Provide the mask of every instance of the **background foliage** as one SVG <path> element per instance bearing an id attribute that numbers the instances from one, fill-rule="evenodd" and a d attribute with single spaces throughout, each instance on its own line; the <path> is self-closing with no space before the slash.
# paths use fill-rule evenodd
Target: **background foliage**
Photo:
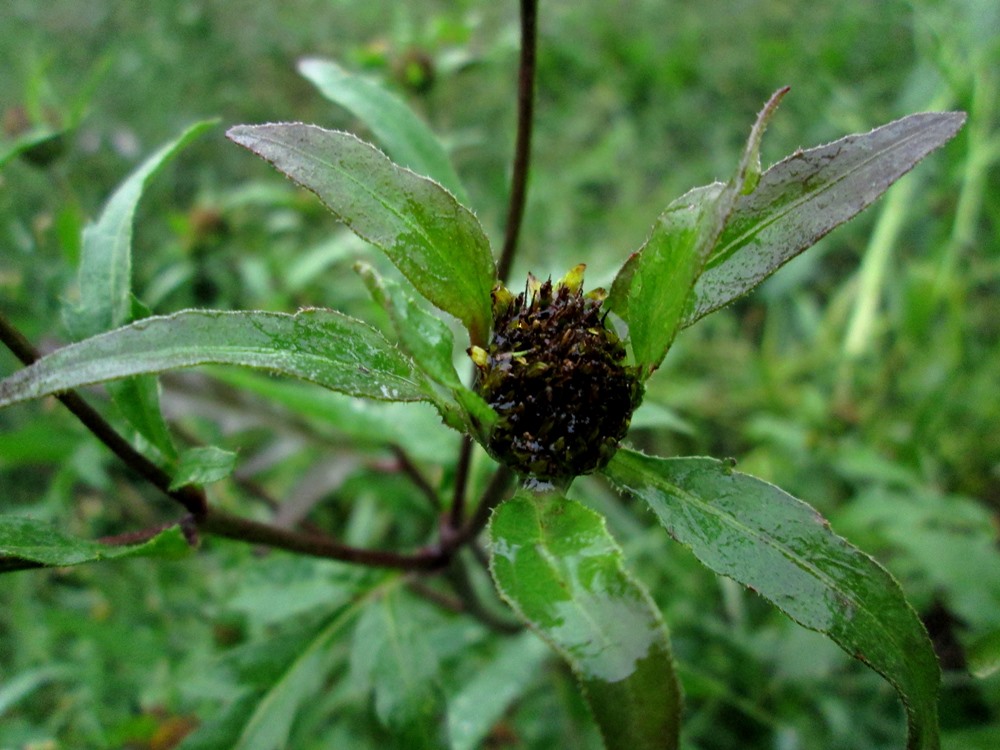
<path id="1" fill-rule="evenodd" d="M 631 440 L 660 454 L 735 456 L 741 468 L 813 503 L 852 542 L 875 555 L 895 574 L 929 626 L 946 671 L 941 713 L 947 747 L 994 747 L 1000 735 L 1000 681 L 968 676 L 965 649 L 1000 628 L 1000 565 L 996 532 L 1000 507 L 1000 370 L 997 127 L 1000 13 L 992 3 L 963 0 L 828 5 L 760 0 L 690 3 L 634 0 L 625 7 L 588 1 L 542 5 L 534 166 L 522 252 L 513 276 L 555 274 L 585 260 L 590 284 L 606 283 L 664 205 L 690 187 L 728 176 L 754 113 L 775 87 L 793 86 L 764 141 L 764 161 L 923 109 L 966 109 L 971 117 L 963 132 L 862 217 L 828 237 L 745 300 L 685 331 L 650 387 Z M 528 637 L 497 638 L 470 620 L 452 617 L 370 572 L 212 541 L 199 555 L 168 563 L 146 559 L 0 577 L 0 747 L 171 747 L 191 725 L 256 711 L 242 739 L 246 747 L 273 746 L 285 732 L 292 748 L 391 745 L 381 719 L 402 716 L 396 735 L 413 742 L 422 715 L 448 709 L 453 747 L 475 747 L 486 731 L 492 747 L 597 747 L 598 739 L 568 674 Z M 8 1 L 0 11 L 0 57 L 10 62 L 0 84 L 7 136 L 24 123 L 71 128 L 48 164 L 10 163 L 0 177 L 0 306 L 35 341 L 49 348 L 68 340 L 59 301 L 72 297 L 81 229 L 130 170 L 193 121 L 218 114 L 225 124 L 293 119 L 365 132 L 295 72 L 298 58 L 328 56 L 394 86 L 445 138 L 484 228 L 500 239 L 513 134 L 516 7 L 475 2 L 93 3 Z M 748 592 L 705 571 L 679 545 L 665 547 L 653 517 L 631 512 L 594 479 L 573 493 L 602 512 L 670 624 L 687 700 L 685 740 L 690 747 L 900 747 L 904 723 L 891 689 L 820 637 L 801 630 Z M 319 205 L 223 139 L 221 127 L 194 142 L 152 184 L 139 207 L 133 287 L 160 314 L 190 307 L 293 309 L 318 304 L 380 320 L 351 266 L 360 256 L 391 276 L 382 259 L 345 234 Z M 449 485 L 456 441 L 422 405 L 364 410 L 335 398 L 279 408 L 199 374 L 164 377 L 164 403 L 183 435 L 239 451 L 238 481 L 212 487 L 222 504 L 245 513 L 303 515 L 354 543 L 388 547 L 419 545 L 435 517 L 398 469 L 397 443 L 444 489 Z M 82 538 L 113 534 L 170 517 L 167 502 L 137 483 L 58 406 L 46 401 L 0 412 L 1 510 L 48 520 Z M 463 724 L 460 706 L 482 704 L 475 690 L 514 701 L 480 730 Z M 430 688 L 414 706 L 383 676 L 401 674 Z M 311 697 L 294 723 L 283 727 L 281 710 L 297 692 Z M 399 665 L 380 655 L 389 639 L 399 639 L 415 657 Z M 318 667 L 305 657 L 324 659 L 340 679 L 325 685 L 309 682 Z M 228 371 L 223 380 L 267 390 L 279 386 Z M 358 588 L 381 593 L 377 607 L 350 598 Z M 0 373 L 17 367 L 4 350 Z"/>

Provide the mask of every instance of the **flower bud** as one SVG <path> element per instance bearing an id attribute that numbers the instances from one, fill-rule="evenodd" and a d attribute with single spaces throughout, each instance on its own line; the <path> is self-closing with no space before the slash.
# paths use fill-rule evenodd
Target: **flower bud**
<path id="1" fill-rule="evenodd" d="M 633 411 L 641 401 L 643 389 L 635 368 L 625 365 L 626 351 L 617 334 L 608 327 L 601 309 L 605 296 L 603 289 L 582 294 L 584 267 L 581 263 L 554 285 L 551 280 L 542 282 L 530 274 L 525 291 L 516 297 L 502 285 L 493 291 L 494 330 L 487 350 L 475 346 L 469 353 L 477 368 L 476 390 L 499 415 L 487 446 L 494 457 L 520 474 L 547 480 L 564 480 L 602 468 L 610 460 L 627 431 Z"/>

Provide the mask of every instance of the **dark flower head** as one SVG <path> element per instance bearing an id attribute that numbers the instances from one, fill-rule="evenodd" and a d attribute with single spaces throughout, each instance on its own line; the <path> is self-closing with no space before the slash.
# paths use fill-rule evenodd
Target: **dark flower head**
<path id="1" fill-rule="evenodd" d="M 494 457 L 520 474 L 547 480 L 564 480 L 602 468 L 610 460 L 627 431 L 633 411 L 641 401 L 643 388 L 634 368 L 625 365 L 626 349 L 615 332 L 606 326 L 606 315 L 601 309 L 606 294 L 601 288 L 582 294 L 584 265 L 578 265 L 556 284 L 529 276 L 525 291 L 516 297 L 502 285 L 492 291 L 494 327 L 488 350 L 473 346 L 469 352 L 478 369 L 476 389 L 499 416 L 487 445 Z"/>

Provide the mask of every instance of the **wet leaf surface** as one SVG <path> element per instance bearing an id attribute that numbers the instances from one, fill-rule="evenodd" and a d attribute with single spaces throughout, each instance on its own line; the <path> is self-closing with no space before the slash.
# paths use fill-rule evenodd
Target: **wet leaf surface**
<path id="1" fill-rule="evenodd" d="M 419 292 L 439 308 L 461 320 L 469 330 L 472 343 L 483 345 L 491 326 L 490 295 L 497 274 L 488 241 L 476 217 L 437 183 L 392 163 L 382 152 L 350 134 L 298 123 L 232 127 L 227 134 L 230 139 L 256 153 L 299 184 L 314 192 L 339 219 L 360 237 L 382 249 Z"/>
<path id="2" fill-rule="evenodd" d="M 739 197 L 697 283 L 682 324 L 686 326 L 753 289 L 776 270 L 838 226 L 855 216 L 926 156 L 955 136 L 967 118 L 962 112 L 916 113 L 863 134 L 851 135 L 829 144 L 794 153 L 766 171 L 753 191 Z M 688 196 L 692 212 L 711 198 L 722 186 L 713 185 L 693 190 Z"/>
<path id="3" fill-rule="evenodd" d="M 501 593 L 519 615 L 569 663 L 583 686 L 585 695 L 608 749 L 677 748 L 681 693 L 674 673 L 667 632 L 660 613 L 646 591 L 625 571 L 621 550 L 607 531 L 603 517 L 580 504 L 554 493 L 538 494 L 524 488 L 495 511 L 490 525 L 491 571 Z"/>
<path id="4" fill-rule="evenodd" d="M 655 458 L 622 448 L 604 472 L 621 489 L 647 502 L 670 535 L 689 548 L 704 565 L 751 588 L 804 627 L 826 634 L 852 657 L 861 660 L 888 680 L 896 689 L 906 709 L 908 724 L 908 748 L 925 750 L 938 747 L 937 694 L 941 674 L 924 626 L 905 599 L 897 582 L 874 560 L 837 535 L 814 509 L 771 484 L 733 470 L 728 463 L 708 458 Z"/>
<path id="5" fill-rule="evenodd" d="M 0 382 L 0 407 L 70 389 L 141 374 L 159 373 L 167 370 L 206 364 L 228 364 L 256 368 L 313 382 L 346 394 L 390 401 L 432 400 L 433 396 L 411 362 L 375 330 L 361 322 L 334 311 L 313 309 L 298 313 L 187 311 L 168 316 L 147 318 L 130 325 L 57 350 Z"/>

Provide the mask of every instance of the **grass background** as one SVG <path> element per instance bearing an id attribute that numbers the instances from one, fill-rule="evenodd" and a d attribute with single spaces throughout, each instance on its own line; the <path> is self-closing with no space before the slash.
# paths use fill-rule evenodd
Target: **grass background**
<path id="1" fill-rule="evenodd" d="M 782 84 L 793 87 L 764 140 L 764 161 L 924 109 L 965 109 L 971 116 L 963 132 L 858 219 L 833 233 L 750 296 L 683 333 L 650 389 L 632 438 L 660 455 L 723 455 L 816 506 L 837 530 L 892 569 L 927 622 L 946 667 L 942 717 L 948 748 L 995 747 L 1000 738 L 1000 682 L 968 676 L 965 648 L 1000 628 L 1000 477 L 999 170 L 1000 9 L 978 0 L 826 4 L 791 0 L 586 2 L 541 4 L 535 158 L 521 252 L 513 276 L 557 274 L 587 261 L 589 284 L 607 283 L 624 258 L 642 243 L 662 206 L 691 187 L 728 176 L 757 109 Z M 219 116 L 223 125 L 297 119 L 366 133 L 362 125 L 322 99 L 294 70 L 300 56 L 324 55 L 385 82 L 426 118 L 449 146 L 474 208 L 496 245 L 501 235 L 513 138 L 517 24 L 514 2 L 91 2 L 7 0 L 0 9 L 0 102 L 8 137 L 24 123 L 70 126 L 61 151 L 44 166 L 15 161 L 0 172 L 0 308 L 44 348 L 66 342 L 59 304 L 72 297 L 80 227 L 142 158 L 197 118 Z M 17 573 L 0 579 L 0 747 L 172 747 L 185 726 L 210 719 L 239 691 L 217 666 L 225 654 L 289 629 L 355 571 L 217 544 L 190 560 Z M 693 748 L 901 747 L 902 715 L 888 686 L 818 637 L 792 626 L 749 593 L 713 577 L 595 481 L 578 482 L 576 493 L 603 511 L 671 624 L 688 700 L 685 741 Z M 288 310 L 323 304 L 373 317 L 350 263 L 368 252 L 347 240 L 323 209 L 223 138 L 221 126 L 188 149 L 145 194 L 136 226 L 134 288 L 158 313 L 194 306 Z M 312 497 L 313 517 L 358 543 L 419 545 L 434 522 L 391 468 L 391 454 L 344 429 L 319 429 L 207 380 L 169 378 L 165 403 L 185 434 L 241 450 L 241 473 L 276 497 Z M 171 508 L 135 482 L 65 414 L 47 402 L 0 412 L 0 502 L 4 511 L 46 518 L 83 537 L 112 533 L 170 517 Z M 535 679 L 491 736 L 491 747 L 591 747 L 597 741 L 566 676 L 553 664 Z M 392 745 L 371 715 L 369 690 L 355 669 L 294 726 L 299 747 Z M 449 486 L 453 438 L 427 436 L 418 419 L 398 437 L 443 488 Z M 441 652 L 446 693 L 494 647 L 482 633 L 468 639 L 466 655 Z M 219 501 L 246 512 L 261 505 L 239 485 L 214 488 Z M 267 598 L 288 589 L 304 592 L 275 619 Z M 351 639 L 345 636 L 338 658 L 349 664 Z M 0 351 L 0 373 L 17 366 Z"/>

